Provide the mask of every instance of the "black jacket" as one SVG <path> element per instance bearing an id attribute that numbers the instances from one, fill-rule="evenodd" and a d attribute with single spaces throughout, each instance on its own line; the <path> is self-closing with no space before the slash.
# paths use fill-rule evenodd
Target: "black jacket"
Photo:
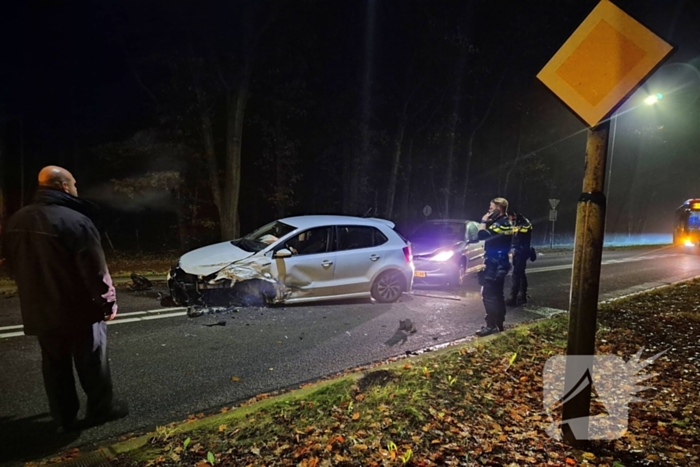
<path id="1" fill-rule="evenodd" d="M 492 257 L 507 255 L 511 249 L 512 235 L 512 226 L 507 216 L 502 214 L 486 223 L 486 229 L 478 231 L 478 239 L 484 242 L 485 255 L 487 258 Z"/>
<path id="2" fill-rule="evenodd" d="M 92 214 L 94 205 L 59 190 L 40 188 L 33 204 L 21 209 L 9 220 L 5 233 L 9 271 L 17 283 L 24 326 L 24 332 L 28 335 L 40 335 L 69 332 L 76 327 L 100 321 L 117 309 L 115 291 L 107 268 L 99 234 L 88 215 Z"/>
<path id="3" fill-rule="evenodd" d="M 513 227 L 513 249 L 519 252 L 530 254 L 531 240 L 533 227 L 530 221 L 525 217 L 519 214 Z"/>

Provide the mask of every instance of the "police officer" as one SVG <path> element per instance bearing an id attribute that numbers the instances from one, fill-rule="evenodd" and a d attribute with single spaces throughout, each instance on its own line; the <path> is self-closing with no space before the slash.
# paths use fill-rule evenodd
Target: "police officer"
<path id="1" fill-rule="evenodd" d="M 504 330 L 504 323 L 506 311 L 506 306 L 504 298 L 504 288 L 505 278 L 510 270 L 509 253 L 512 241 L 512 226 L 506 213 L 508 208 L 508 201 L 503 198 L 495 198 L 490 203 L 489 211 L 483 217 L 479 228 L 478 239 L 485 241 L 485 269 L 479 273 L 479 281 L 482 286 L 482 297 L 486 313 L 486 325 L 475 334 L 479 336 L 487 336 Z"/>
<path id="2" fill-rule="evenodd" d="M 531 239 L 533 227 L 531 223 L 526 217 L 519 213 L 509 212 L 509 219 L 512 225 L 513 238 L 512 236 L 513 270 L 511 280 L 511 288 L 510 295 L 506 303 L 509 307 L 523 304 L 527 302 L 527 292 L 528 284 L 525 272 L 527 261 L 531 255 Z"/>

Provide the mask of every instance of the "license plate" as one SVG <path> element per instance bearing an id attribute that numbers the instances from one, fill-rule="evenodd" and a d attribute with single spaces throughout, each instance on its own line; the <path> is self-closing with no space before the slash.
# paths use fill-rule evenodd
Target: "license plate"
<path id="1" fill-rule="evenodd" d="M 419 271 L 415 271 L 414 274 L 415 277 L 419 277 L 424 278 L 427 276 L 426 273 L 427 272 Z"/>

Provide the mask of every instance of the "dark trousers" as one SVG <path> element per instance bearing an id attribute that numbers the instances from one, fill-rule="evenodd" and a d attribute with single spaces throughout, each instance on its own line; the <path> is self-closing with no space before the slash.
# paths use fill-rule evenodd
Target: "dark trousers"
<path id="1" fill-rule="evenodd" d="M 74 363 L 82 387 L 87 396 L 87 415 L 92 416 L 99 416 L 109 412 L 112 404 L 113 392 L 109 363 L 107 355 L 107 322 L 100 322 L 87 327 L 83 327 L 68 334 L 41 335 L 38 338 L 42 353 L 42 369 L 45 388 L 49 402 L 50 412 L 55 421 L 65 427 L 75 421 L 79 408 L 79 402 L 73 372 Z"/>
<path id="2" fill-rule="evenodd" d="M 511 280 L 511 289 L 510 293 L 511 297 L 515 299 L 518 295 L 524 298 L 527 296 L 528 281 L 525 273 L 529 252 L 515 251 L 513 255 L 513 270 Z"/>
<path id="3" fill-rule="evenodd" d="M 505 278 L 510 268 L 510 264 L 507 255 L 503 255 L 495 258 L 486 258 L 482 284 L 482 298 L 484 305 L 486 314 L 485 318 L 487 327 L 492 328 L 496 327 L 503 328 L 506 314 L 506 307 L 504 295 Z"/>

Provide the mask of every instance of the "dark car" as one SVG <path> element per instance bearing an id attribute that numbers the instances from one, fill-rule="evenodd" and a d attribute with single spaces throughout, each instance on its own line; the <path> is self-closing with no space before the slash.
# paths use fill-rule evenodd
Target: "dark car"
<path id="1" fill-rule="evenodd" d="M 484 242 L 477 239 L 478 227 L 478 222 L 468 220 L 446 219 L 444 220 L 430 220 L 422 224 L 408 236 L 412 246 L 415 269 L 414 280 L 414 285 L 452 286 L 457 287 L 462 286 L 467 275 L 481 270 L 484 266 Z"/>

